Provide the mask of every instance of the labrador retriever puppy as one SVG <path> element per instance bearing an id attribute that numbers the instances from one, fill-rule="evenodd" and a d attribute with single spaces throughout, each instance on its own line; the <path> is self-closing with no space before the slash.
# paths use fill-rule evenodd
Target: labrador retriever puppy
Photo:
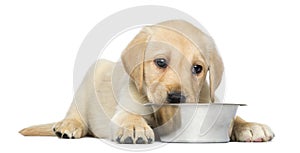
<path id="1" fill-rule="evenodd" d="M 80 138 L 88 135 L 100 138 L 108 138 L 119 143 L 132 144 L 143 144 L 152 143 L 155 139 L 153 128 L 160 126 L 167 122 L 170 122 L 175 125 L 179 123 L 174 116 L 178 109 L 177 107 L 164 107 L 158 110 L 154 110 L 150 107 L 146 107 L 142 104 L 149 103 L 155 103 L 159 104 L 168 103 L 205 103 L 218 101 L 215 92 L 221 81 L 224 68 L 222 60 L 216 49 L 213 39 L 194 25 L 182 20 L 170 20 L 154 25 L 144 27 L 130 43 L 123 52 L 121 58 L 121 62 L 114 63 L 103 59 L 98 61 L 90 68 L 75 95 L 70 108 L 65 118 L 60 122 L 28 127 L 19 132 L 26 136 L 50 136 L 55 135 L 61 138 Z M 270 141 L 274 136 L 273 132 L 267 125 L 247 122 L 237 116 L 233 123 L 231 138 L 232 141 Z M 169 130 L 173 130 L 171 126 Z"/>

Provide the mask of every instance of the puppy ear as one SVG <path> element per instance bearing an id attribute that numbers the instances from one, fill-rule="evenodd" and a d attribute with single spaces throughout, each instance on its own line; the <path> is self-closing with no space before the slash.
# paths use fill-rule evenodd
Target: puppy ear
<path id="1" fill-rule="evenodd" d="M 224 69 L 223 63 L 221 58 L 216 49 L 214 45 L 213 46 L 211 49 L 209 49 L 208 57 L 209 55 L 209 69 L 210 93 L 211 102 L 214 102 L 215 100 L 215 91 L 218 87 L 221 81 Z"/>
<path id="2" fill-rule="evenodd" d="M 122 62 L 126 72 L 127 72 L 133 81 L 134 81 L 137 88 L 139 92 L 141 92 L 143 83 L 144 65 L 145 51 L 147 47 L 148 42 L 150 38 L 150 34 L 144 29 L 138 34 L 137 34 L 135 38 L 131 41 L 127 47 L 123 52 L 121 58 Z"/>

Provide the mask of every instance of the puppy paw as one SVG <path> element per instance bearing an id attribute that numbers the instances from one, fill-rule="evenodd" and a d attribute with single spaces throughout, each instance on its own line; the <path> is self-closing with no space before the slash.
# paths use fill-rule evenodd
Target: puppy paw
<path id="1" fill-rule="evenodd" d="M 52 129 L 56 136 L 60 137 L 58 138 L 71 139 L 80 138 L 84 136 L 85 130 L 84 125 L 78 121 L 77 121 L 74 119 L 66 119 L 62 121 L 55 124 Z"/>
<path id="2" fill-rule="evenodd" d="M 146 124 L 125 124 L 118 128 L 118 129 L 116 133 L 115 140 L 116 141 L 119 143 L 124 144 L 149 144 L 153 142 L 154 140 L 154 133 L 150 126 Z"/>
<path id="3" fill-rule="evenodd" d="M 249 142 L 264 142 L 272 140 L 274 137 L 275 136 L 273 132 L 269 126 L 263 124 L 247 122 L 243 122 L 245 123 L 239 123 L 236 125 L 234 125 L 232 133 L 231 138 L 232 141 Z"/>

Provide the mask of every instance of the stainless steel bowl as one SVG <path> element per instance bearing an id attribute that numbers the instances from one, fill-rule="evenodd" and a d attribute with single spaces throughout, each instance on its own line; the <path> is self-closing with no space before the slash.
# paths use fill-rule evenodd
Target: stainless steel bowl
<path id="1" fill-rule="evenodd" d="M 236 114 L 238 106 L 244 106 L 244 104 L 215 103 L 195 104 L 190 103 L 180 104 L 152 104 L 150 103 L 145 105 L 153 108 L 156 112 L 156 117 L 158 120 L 158 126 L 153 130 L 159 135 L 161 142 L 226 142 L 230 141 L 229 135 L 230 125 Z M 160 115 L 169 117 L 162 119 Z"/>

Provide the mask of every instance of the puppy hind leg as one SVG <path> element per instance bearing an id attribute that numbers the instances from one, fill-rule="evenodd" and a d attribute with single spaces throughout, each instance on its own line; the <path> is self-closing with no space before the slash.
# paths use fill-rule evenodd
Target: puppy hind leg
<path id="1" fill-rule="evenodd" d="M 66 117 L 62 121 L 54 123 L 44 124 L 31 126 L 26 128 L 22 129 L 19 133 L 25 136 L 57 136 L 60 138 L 80 138 L 88 134 L 88 129 L 79 112 L 76 108 L 76 107 L 73 102 L 71 106 L 71 107 Z"/>
<path id="2" fill-rule="evenodd" d="M 76 106 L 73 102 L 69 111 L 66 117 L 61 121 L 56 123 L 52 128 L 53 131 L 57 137 L 62 138 L 71 139 L 80 138 L 86 136 L 88 133 L 88 129 L 87 125 L 84 121 L 80 113 L 76 108 Z"/>
<path id="3" fill-rule="evenodd" d="M 52 129 L 56 136 L 59 136 L 57 137 L 62 138 L 71 139 L 84 137 L 87 133 L 87 131 L 84 125 L 79 121 L 75 119 L 65 119 L 55 124 Z"/>

